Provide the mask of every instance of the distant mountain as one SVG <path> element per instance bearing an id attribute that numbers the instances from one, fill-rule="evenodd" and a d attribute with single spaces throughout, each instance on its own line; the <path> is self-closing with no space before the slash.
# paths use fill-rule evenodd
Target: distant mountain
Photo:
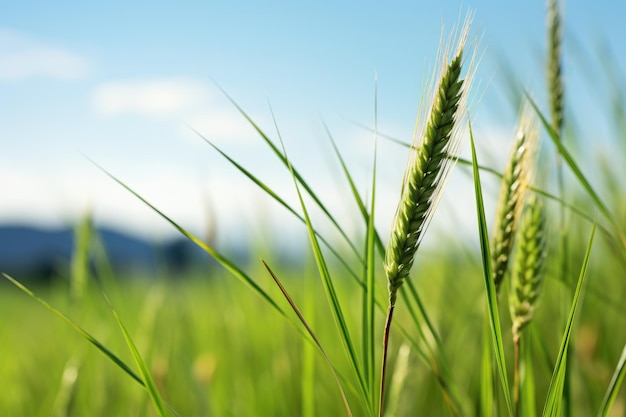
<path id="1" fill-rule="evenodd" d="M 28 277 L 49 278 L 60 273 L 66 273 L 74 246 L 74 231 L 69 228 L 46 229 L 20 225 L 0 225 L 0 271 L 19 277 Z M 107 228 L 101 228 L 97 230 L 111 263 L 116 270 L 139 269 L 155 272 L 161 266 L 178 272 L 207 257 L 194 244 L 185 239 L 178 239 L 158 245 L 137 237 Z"/>

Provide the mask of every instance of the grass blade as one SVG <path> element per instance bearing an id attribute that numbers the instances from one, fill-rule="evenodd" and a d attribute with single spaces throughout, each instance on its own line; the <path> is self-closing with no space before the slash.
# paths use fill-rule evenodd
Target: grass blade
<path id="1" fill-rule="evenodd" d="M 333 281 L 320 245 L 302 195 L 297 178 L 292 170 L 292 176 L 297 193 L 304 215 L 311 245 L 318 269 L 327 298 L 329 306 L 350 363 L 357 378 L 359 386 L 359 391 L 365 404 L 369 409 L 371 402 L 369 398 L 372 393 L 368 391 L 368 386 L 365 379 L 362 368 L 359 363 L 355 347 L 352 340 L 347 323 L 344 316 L 342 307 L 336 292 Z M 375 413 L 370 408 L 370 414 Z M 291 164 L 287 161 L 287 162 L 291 170 Z"/>
<path id="2" fill-rule="evenodd" d="M 295 303 L 280 281 L 266 262 L 262 260 L 264 266 L 296 314 L 310 336 L 322 354 L 325 360 L 329 366 L 336 382 L 346 409 L 348 415 L 352 416 L 351 410 L 337 374 L 333 365 L 326 353 L 319 340 Z"/>
<path id="3" fill-rule="evenodd" d="M 16 280 L 7 274 L 3 273 L 4 278 L 9 281 L 18 288 L 65 322 L 84 338 L 93 345 L 112 361 L 121 369 L 134 380 L 141 385 L 145 386 L 143 380 L 125 363 L 116 355 L 90 334 L 68 317 L 39 297 L 32 291 Z"/>
<path id="4" fill-rule="evenodd" d="M 276 155 L 283 164 L 291 173 L 295 177 L 297 181 L 331 222 L 351 248 L 355 255 L 363 262 L 358 249 L 356 247 L 345 231 L 340 225 L 321 200 L 292 164 L 287 160 L 286 156 L 264 132 L 258 125 L 243 109 L 223 88 L 216 83 L 217 86 L 224 95 L 260 136 Z"/>
<path id="5" fill-rule="evenodd" d="M 526 94 L 529 102 L 539 117 L 550 138 L 558 149 L 559 153 L 570 168 L 587 193 L 604 216 L 611 224 L 614 228 L 618 238 L 626 251 L 626 238 L 618 222 L 615 220 L 608 207 L 602 200 L 599 195 L 594 189 L 586 178 L 570 153 L 561 141 L 549 122 L 532 99 L 529 94 Z"/>
<path id="6" fill-rule="evenodd" d="M 477 212 L 484 277 L 485 279 L 487 300 L 490 325 L 495 357 L 509 415 L 512 416 L 513 412 L 507 375 L 504 351 L 497 300 L 496 288 L 492 278 L 490 249 L 483 202 L 482 195 L 482 190 L 476 155 L 475 145 L 471 125 L 469 129 L 472 155 L 474 180 L 476 198 Z"/>
<path id="7" fill-rule="evenodd" d="M 625 345 L 613 375 L 599 411 L 598 417 L 607 417 L 616 398 L 626 375 L 626 345 Z"/>
<path id="8" fill-rule="evenodd" d="M 267 194 L 285 208 L 293 215 L 304 224 L 306 219 L 301 215 L 274 191 L 257 177 L 237 162 L 211 141 L 194 129 L 190 129 L 195 133 L 215 150 L 243 174 L 252 181 Z M 361 281 L 358 275 L 347 262 L 331 244 L 320 234 L 316 230 L 315 232 L 320 240 L 326 246 L 336 258 L 346 269 L 352 278 L 356 280 L 363 288 L 365 284 Z"/>
<path id="9" fill-rule="evenodd" d="M 480 416 L 485 417 L 494 417 L 495 405 L 494 375 L 492 367 L 491 338 L 489 327 L 488 315 L 486 313 L 484 317 L 481 363 L 481 379 L 480 402 Z"/>
<path id="10" fill-rule="evenodd" d="M 592 229 L 588 245 L 572 302 L 568 318 L 562 339 L 561 344 L 554 368 L 552 377 L 543 411 L 542 416 L 559 416 L 563 398 L 563 383 L 564 385 L 567 369 L 567 353 L 572 331 L 573 325 L 577 310 L 583 296 L 583 286 L 587 271 L 596 228 L 595 225 Z"/>
<path id="11" fill-rule="evenodd" d="M 369 392 L 374 393 L 376 384 L 374 371 L 375 365 L 375 302 L 376 288 L 375 271 L 375 227 L 374 223 L 375 215 L 376 189 L 377 167 L 377 151 L 378 139 L 375 132 L 374 143 L 374 152 L 373 167 L 371 185 L 371 201 L 370 212 L 367 223 L 365 259 L 366 263 L 365 273 L 366 277 L 366 289 L 364 293 L 363 314 L 362 321 L 364 326 L 363 333 L 364 370 L 365 376 L 368 386 Z M 374 101 L 374 121 L 375 129 L 377 132 L 377 91 L 375 88 Z M 376 409 L 375 396 L 372 394 L 370 407 Z"/>
<path id="12" fill-rule="evenodd" d="M 131 337 L 120 318 L 117 312 L 106 297 L 105 297 L 122 333 L 128 347 L 139 370 L 151 400 L 156 411 L 160 417 L 169 417 L 171 415 L 161 395 L 158 390 L 150 372 L 146 364 L 133 341 Z"/>
<path id="13" fill-rule="evenodd" d="M 195 244 L 217 261 L 234 276 L 249 287 L 266 301 L 283 317 L 287 318 L 285 311 L 247 274 L 231 261 L 219 252 L 188 231 L 162 212 L 131 188 L 112 174 L 90 159 L 90 161 L 104 173 L 128 191 L 151 209 L 169 223 L 184 236 Z"/>

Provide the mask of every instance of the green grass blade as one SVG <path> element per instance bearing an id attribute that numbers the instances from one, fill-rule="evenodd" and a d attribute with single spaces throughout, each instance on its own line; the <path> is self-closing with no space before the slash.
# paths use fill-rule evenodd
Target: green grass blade
<path id="1" fill-rule="evenodd" d="M 492 278 L 489 239 L 487 229 L 482 196 L 482 190 L 476 155 L 475 145 L 471 125 L 469 129 L 471 146 L 475 189 L 478 221 L 483 268 L 486 290 L 488 309 L 493 347 L 501 383 L 509 415 L 513 415 L 511 398 L 507 374 L 504 350 L 495 286 Z"/>
<path id="2" fill-rule="evenodd" d="M 287 317 L 285 311 L 247 274 L 231 261 L 219 252 L 188 231 L 162 212 L 123 182 L 96 163 L 92 159 L 90 161 L 108 176 L 146 205 L 170 224 L 184 236 L 195 244 L 217 261 L 234 276 L 249 287 L 266 301 L 283 317 Z"/>
<path id="3" fill-rule="evenodd" d="M 570 153 L 561 141 L 549 122 L 532 99 L 528 93 L 526 95 L 530 103 L 539 117 L 544 127 L 564 160 L 570 168 L 575 176 L 603 215 L 611 224 L 614 228 L 618 237 L 621 242 L 625 250 L 626 248 L 626 238 L 620 226 L 611 213 L 607 205 L 605 204 L 586 178 Z"/>
<path id="4" fill-rule="evenodd" d="M 317 408 L 316 393 L 316 379 L 315 364 L 316 346 L 311 343 L 303 343 L 302 352 L 302 365 L 301 392 L 302 398 L 301 417 L 315 417 Z M 306 271 L 303 275 L 303 283 L 305 298 L 303 302 L 304 315 L 310 317 L 307 321 L 309 327 L 313 328 L 316 319 L 315 312 L 316 297 L 313 295 L 315 290 L 314 285 L 315 276 L 309 269 L 310 262 L 306 262 Z"/>
<path id="5" fill-rule="evenodd" d="M 481 379 L 480 402 L 480 416 L 485 417 L 494 417 L 495 394 L 493 377 L 494 375 L 492 367 L 491 338 L 489 327 L 488 315 L 485 313 L 484 318 L 482 347 L 481 362 Z"/>
<path id="6" fill-rule="evenodd" d="M 366 291 L 364 292 L 363 315 L 362 320 L 364 327 L 363 347 L 364 357 L 363 361 L 364 365 L 364 373 L 368 386 L 369 392 L 374 393 L 376 389 L 376 379 L 374 370 L 375 366 L 375 297 L 376 293 L 375 248 L 375 226 L 374 222 L 375 216 L 376 190 L 377 166 L 377 155 L 378 139 L 375 132 L 374 141 L 374 148 L 373 163 L 371 185 L 371 198 L 370 211 L 367 224 L 365 257 L 366 265 L 365 271 L 366 279 Z M 377 133 L 377 90 L 375 85 L 374 100 L 374 118 L 375 130 Z M 375 402 L 376 396 L 371 395 L 371 408 L 376 410 L 377 406 Z"/>
<path id="7" fill-rule="evenodd" d="M 372 393 L 368 391 L 368 386 L 365 379 L 362 368 L 359 363 L 355 347 L 351 337 L 347 323 L 345 319 L 342 307 L 336 292 L 332 278 L 326 261 L 322 251 L 302 195 L 299 184 L 294 172 L 292 170 L 292 176 L 297 193 L 305 218 L 310 242 L 327 299 L 343 345 L 346 351 L 349 361 L 358 381 L 360 393 L 364 402 L 372 415 L 375 413 L 370 407 L 371 402 L 369 398 Z M 287 162 L 290 168 L 292 166 Z"/>
<path id="8" fill-rule="evenodd" d="M 151 400 L 156 411 L 160 417 L 167 417 L 171 416 L 167 406 L 158 390 L 150 372 L 146 364 L 133 341 L 131 337 L 120 318 L 118 314 L 106 297 L 105 297 L 122 333 L 127 345 L 136 364 L 139 370 Z"/>
<path id="9" fill-rule="evenodd" d="M 313 200 L 335 227 L 352 250 L 356 256 L 360 258 L 360 261 L 365 261 L 360 257 L 360 253 L 345 231 L 305 180 L 291 163 L 287 160 L 286 156 L 264 132 L 258 125 L 243 109 L 222 87 L 216 84 L 224 95 L 260 136 L 276 155 L 283 164 L 292 174 L 301 185 L 302 187 Z"/>
<path id="10" fill-rule="evenodd" d="M 300 321 L 305 327 L 307 332 L 313 340 L 329 366 L 339 389 L 343 401 L 348 415 L 353 416 L 338 376 L 333 365 L 320 342 L 305 318 L 281 282 L 266 262 L 262 260 L 264 266 L 290 305 Z"/>
<path id="11" fill-rule="evenodd" d="M 597 417 L 607 417 L 616 398 L 626 375 L 626 345 L 625 345 L 605 395 Z"/>
<path id="12" fill-rule="evenodd" d="M 18 288 L 43 306 L 55 315 L 64 321 L 86 340 L 93 345 L 112 361 L 121 369 L 134 380 L 141 385 L 145 386 L 143 380 L 124 362 L 94 337 L 68 317 L 39 297 L 32 291 L 18 281 L 7 274 L 3 273 L 4 278 L 6 279 Z"/>
<path id="13" fill-rule="evenodd" d="M 596 228 L 595 225 L 592 229 L 588 245 L 572 302 L 568 318 L 562 339 L 561 344 L 554 368 L 552 377 L 543 411 L 542 416 L 559 416 L 563 398 L 563 383 L 564 385 L 567 369 L 567 353 L 572 331 L 574 321 L 578 307 L 583 297 L 583 286 L 587 271 Z"/>
<path id="14" fill-rule="evenodd" d="M 210 140 L 194 129 L 190 127 L 190 129 L 215 150 L 243 174 L 257 185 L 262 190 L 286 209 L 299 220 L 304 224 L 306 220 L 299 213 L 266 184 L 236 161 Z M 361 286 L 365 285 L 357 274 L 348 263 L 330 243 L 321 234 L 316 231 L 316 233 L 321 242 L 325 244 L 326 246 L 336 258 L 346 269 L 352 278 L 356 280 Z"/>

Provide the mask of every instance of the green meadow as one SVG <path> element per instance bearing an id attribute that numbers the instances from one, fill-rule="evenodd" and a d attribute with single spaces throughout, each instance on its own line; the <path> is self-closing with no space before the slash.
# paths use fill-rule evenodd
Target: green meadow
<path id="1" fill-rule="evenodd" d="M 511 126 L 510 151 L 495 170 L 488 157 L 474 151 L 482 138 L 472 129 L 474 75 L 482 53 L 469 21 L 445 35 L 432 83 L 428 85 L 413 143 L 388 137 L 372 123 L 372 141 L 394 141 L 406 150 L 408 162 L 390 235 L 375 228 L 377 169 L 386 163 L 383 152 L 372 154 L 370 177 L 356 178 L 330 132 L 340 178 L 353 192 L 345 198 L 358 214 L 359 233 L 353 237 L 326 205 L 324 193 L 315 190 L 283 147 L 280 133 L 265 131 L 232 99 L 244 122 L 252 125 L 276 158 L 275 168 L 291 179 L 299 197 L 296 204 L 288 203 L 256 175 L 237 163 L 237 154 L 227 154 L 206 138 L 202 138 L 259 187 L 290 216 L 299 218 L 307 245 L 295 262 L 283 262 L 275 242 L 249 242 L 258 249 L 246 262 L 192 233 L 103 167 L 94 166 L 146 204 L 146 210 L 158 215 L 215 260 L 177 277 L 164 270 L 156 274 L 121 274 L 111 266 L 88 216 L 76 225 L 74 256 L 59 278 L 46 285 L 6 274 L 0 283 L 0 414 L 4 416 L 322 416 L 625 416 L 626 398 L 622 383 L 626 370 L 626 190 L 622 176 L 626 159 L 625 86 L 612 78 L 611 60 L 599 61 L 598 70 L 616 93 L 601 102 L 611 137 L 606 148 L 594 155 L 585 146 L 596 138 L 585 136 L 584 116 L 569 110 L 567 83 L 563 83 L 561 5 L 549 1 L 545 60 L 547 87 L 540 100 L 514 80 L 525 76 L 511 72 L 504 82 L 519 113 L 518 126 Z M 472 219 L 475 236 L 438 235 L 427 228 L 444 193 L 447 200 L 477 212 Z M 465 175 L 474 197 L 468 201 L 446 193 L 448 175 Z M 458 158 L 462 141 L 472 156 Z M 486 215 L 485 206 L 495 207 L 494 215 Z"/>

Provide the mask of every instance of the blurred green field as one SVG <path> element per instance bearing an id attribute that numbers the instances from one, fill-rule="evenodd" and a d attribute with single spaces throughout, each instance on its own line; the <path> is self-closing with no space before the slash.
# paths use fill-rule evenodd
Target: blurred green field
<path id="1" fill-rule="evenodd" d="M 139 347 L 165 400 L 182 416 L 302 415 L 312 401 L 317 415 L 342 415 L 346 413 L 326 363 L 290 322 L 278 315 L 266 302 L 220 269 L 174 280 L 163 277 L 121 277 L 104 288 Z M 0 360 L 0 408 L 5 416 L 67 416 L 155 415 L 146 392 L 64 322 L 14 288 L 4 284 L 0 288 L 0 337 L 3 342 Z M 453 376 L 470 413 L 475 416 L 479 408 L 482 331 L 485 300 L 477 249 L 447 242 L 445 251 L 418 254 L 416 284 L 440 334 Z M 572 415 L 595 415 L 625 342 L 626 306 L 623 302 L 626 290 L 622 267 L 615 262 L 599 238 L 593 250 L 585 299 L 574 333 L 574 356 L 570 362 Z M 572 286 L 555 280 L 557 264 L 550 263 L 543 299 L 531 328 L 538 408 L 543 403 L 566 317 L 566 303 L 572 292 Z M 79 306 L 71 301 L 68 282 L 59 282 L 51 287 L 33 288 L 42 297 L 67 314 L 129 364 L 133 362 L 112 314 L 97 286 L 92 283 Z M 311 262 L 291 271 L 276 264 L 275 270 L 304 311 L 340 373 L 351 375 L 314 267 Z M 413 416 L 428 410 L 428 415 L 450 415 L 435 375 L 412 348 L 400 393 L 396 416 Z M 348 279 L 337 279 L 338 292 L 349 313 L 350 326 L 358 333 L 360 295 Z M 277 299 L 281 296 L 260 263 L 248 266 L 251 275 Z M 397 332 L 392 334 L 391 375 L 404 372 L 394 367 L 397 351 L 406 340 Z M 396 320 L 413 334 L 418 334 L 404 308 L 399 310 Z M 510 322 L 505 304 L 501 308 L 506 346 L 510 350 Z M 314 371 L 304 370 L 305 356 L 314 355 Z M 619 416 L 625 405 L 623 392 L 613 409 Z M 572 255 L 571 267 L 577 271 L 582 256 Z M 383 327 L 383 313 L 377 315 L 377 328 Z M 586 245 L 583 238 L 571 247 Z M 366 415 L 364 410 L 355 410 L 356 415 Z"/>

